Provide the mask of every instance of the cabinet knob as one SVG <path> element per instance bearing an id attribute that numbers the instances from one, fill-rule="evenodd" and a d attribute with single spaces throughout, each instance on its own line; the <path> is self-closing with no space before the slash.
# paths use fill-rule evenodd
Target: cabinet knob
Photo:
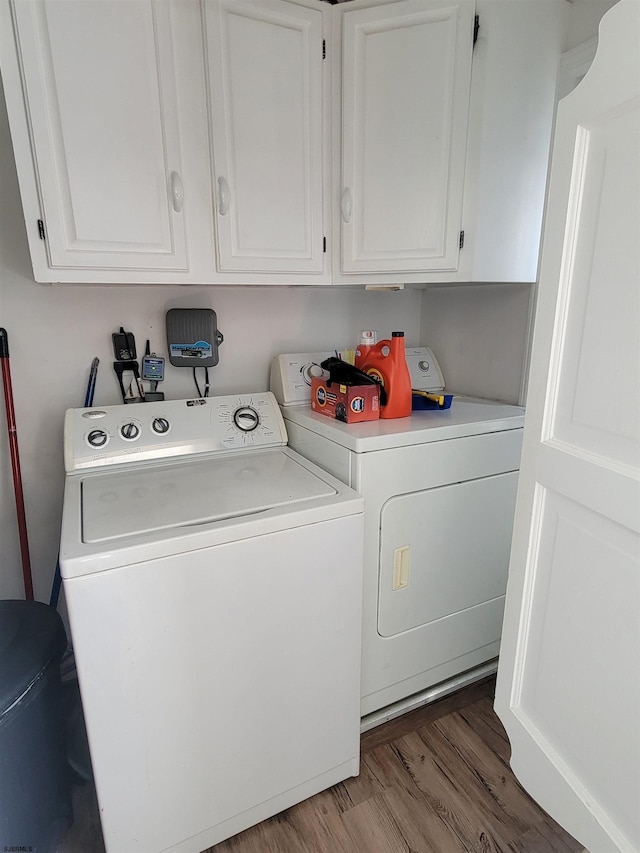
<path id="1" fill-rule="evenodd" d="M 342 211 L 343 221 L 348 224 L 351 220 L 352 212 L 352 198 L 350 189 L 348 187 L 344 189 L 342 196 L 341 209 Z"/>
<path id="2" fill-rule="evenodd" d="M 226 215 L 229 209 L 230 199 L 230 189 L 225 177 L 218 177 L 219 195 L 219 202 L 218 206 L 219 214 L 222 216 Z"/>
<path id="3" fill-rule="evenodd" d="M 171 192 L 173 208 L 175 212 L 181 212 L 183 207 L 184 197 L 184 189 L 182 180 L 179 174 L 175 171 L 171 173 Z"/>

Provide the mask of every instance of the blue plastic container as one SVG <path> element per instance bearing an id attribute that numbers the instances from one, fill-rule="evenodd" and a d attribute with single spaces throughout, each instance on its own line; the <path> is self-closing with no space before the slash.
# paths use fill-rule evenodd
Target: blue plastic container
<path id="1" fill-rule="evenodd" d="M 61 618 L 55 609 L 41 602 L 5 600 L 0 602 L 0 850 L 27 850 L 36 853 L 49 853 L 56 850 L 72 821 L 70 770 L 67 758 L 63 696 L 60 675 L 60 664 L 68 642 Z"/>
<path id="2" fill-rule="evenodd" d="M 438 394 L 436 391 L 432 396 L 442 398 L 442 405 L 437 401 L 424 396 L 422 394 L 412 393 L 412 411 L 429 410 L 442 410 L 450 408 L 454 396 L 450 394 Z"/>

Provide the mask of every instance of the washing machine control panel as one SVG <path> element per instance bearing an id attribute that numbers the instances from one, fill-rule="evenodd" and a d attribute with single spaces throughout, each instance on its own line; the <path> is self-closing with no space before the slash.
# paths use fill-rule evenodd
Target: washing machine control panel
<path id="1" fill-rule="evenodd" d="M 94 468 L 155 460 L 165 460 L 206 453 L 225 453 L 233 451 L 287 445 L 287 434 L 279 407 L 271 391 L 206 398 L 121 405 L 99 408 L 68 410 L 65 417 L 64 436 L 65 469 L 67 473 Z"/>

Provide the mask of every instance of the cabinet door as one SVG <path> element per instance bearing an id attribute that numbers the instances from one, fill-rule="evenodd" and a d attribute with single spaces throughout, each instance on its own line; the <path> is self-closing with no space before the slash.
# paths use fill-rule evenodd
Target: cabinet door
<path id="1" fill-rule="evenodd" d="M 324 267 L 323 246 L 323 27 L 324 11 L 284 0 L 205 0 L 210 115 L 216 206 L 218 267 L 221 271 L 322 273 Z"/>
<path id="2" fill-rule="evenodd" d="M 473 55 L 463 222 L 465 244 L 460 259 L 461 281 L 536 282 L 555 101 L 558 62 L 564 43 L 568 3 L 563 0 L 478 0 L 479 32 Z"/>
<path id="3" fill-rule="evenodd" d="M 181 170 L 169 4 L 150 0 L 38 0 L 14 3 L 12 8 L 44 228 L 48 267 L 66 269 L 187 270 L 184 213 L 182 209 Z"/>
<path id="4" fill-rule="evenodd" d="M 342 165 L 342 271 L 346 273 L 455 270 L 458 264 L 475 3 L 463 0 L 436 3 L 430 0 L 404 0 L 395 3 L 343 12 L 343 100 Z"/>

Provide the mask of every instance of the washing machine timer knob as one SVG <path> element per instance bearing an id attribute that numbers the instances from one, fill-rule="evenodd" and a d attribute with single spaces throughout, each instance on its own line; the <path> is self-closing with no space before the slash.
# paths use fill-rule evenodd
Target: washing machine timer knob
<path id="1" fill-rule="evenodd" d="M 133 421 L 129 421 L 121 426 L 120 430 L 120 434 L 124 440 L 133 440 L 137 439 L 140 435 L 141 431 L 140 427 L 137 423 Z"/>
<path id="2" fill-rule="evenodd" d="M 235 426 L 243 432 L 251 432 L 259 426 L 260 422 L 260 417 L 257 411 L 252 406 L 244 405 L 236 409 L 233 415 L 233 419 Z"/>
<path id="3" fill-rule="evenodd" d="M 163 417 L 158 417 L 153 419 L 152 424 L 152 428 L 153 432 L 159 435 L 165 435 L 169 430 L 170 425 L 168 420 Z"/>
<path id="4" fill-rule="evenodd" d="M 102 429 L 94 429 L 89 432 L 86 439 L 88 444 L 93 448 L 101 448 L 105 446 L 108 440 L 108 435 L 106 431 Z"/>

